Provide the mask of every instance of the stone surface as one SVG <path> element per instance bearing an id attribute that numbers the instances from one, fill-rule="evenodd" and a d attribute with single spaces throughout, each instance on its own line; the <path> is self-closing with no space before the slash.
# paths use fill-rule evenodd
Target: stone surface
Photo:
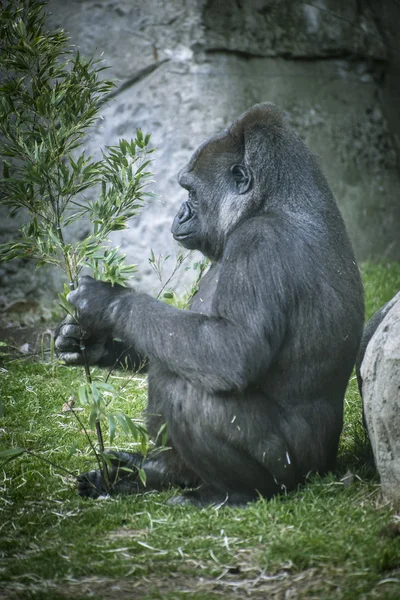
<path id="1" fill-rule="evenodd" d="M 383 497 L 400 505 L 400 293 L 398 298 L 377 329 L 367 347 L 361 369 L 363 398 L 365 418 L 377 468 L 380 475 Z"/>
<path id="2" fill-rule="evenodd" d="M 49 0 L 49 26 L 65 28 L 82 53 L 88 55 L 97 50 L 110 68 L 106 75 L 117 80 L 118 87 L 113 98 L 102 110 L 102 119 L 86 143 L 89 152 L 98 153 L 100 148 L 134 136 L 136 127 L 151 133 L 156 152 L 152 166 L 156 198 L 132 223 L 129 231 L 119 232 L 113 239 L 139 268 L 137 282 L 141 289 L 156 292 L 161 287 L 149 265 L 150 248 L 157 255 L 172 255 L 166 264 L 165 277 L 173 267 L 175 251 L 170 229 L 173 216 L 186 194 L 177 184 L 176 177 L 196 147 L 208 136 L 223 129 L 252 104 L 263 101 L 274 101 L 286 110 L 291 121 L 313 151 L 317 153 L 343 213 L 359 259 L 372 258 L 400 259 L 400 199 L 398 90 L 400 55 L 393 50 L 396 32 L 394 6 L 391 0 L 385 0 L 377 9 L 373 3 L 354 0 L 323 0 L 310 4 L 294 0 L 251 0 L 247 2 L 210 0 L 148 0 L 144 2 L 124 0 Z M 3 289 L 4 301 L 38 292 L 44 297 L 43 274 L 38 278 L 22 265 L 15 276 L 7 275 Z M 182 270 L 173 284 L 182 291 L 193 273 Z M 12 224 L 5 219 L 0 241 L 12 235 Z M 47 279 L 52 295 L 59 278 Z M 24 272 L 29 282 L 24 287 Z"/>
<path id="3" fill-rule="evenodd" d="M 377 28 L 373 14 L 367 5 L 352 1 L 348 2 L 333 0 L 311 3 L 293 0 L 277 2 L 273 0 L 248 0 L 244 2 L 222 2 L 218 0 L 207 0 L 203 14 L 208 49 L 225 50 L 259 56 L 284 56 L 288 58 L 313 58 L 313 59 L 351 56 L 363 58 L 384 59 L 388 53 Z"/>

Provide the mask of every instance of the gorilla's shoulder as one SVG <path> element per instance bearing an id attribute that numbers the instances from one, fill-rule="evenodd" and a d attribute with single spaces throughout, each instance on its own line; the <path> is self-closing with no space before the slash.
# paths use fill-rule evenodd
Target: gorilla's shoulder
<path id="1" fill-rule="evenodd" d="M 286 247 L 285 256 L 290 249 L 294 252 L 303 238 L 302 231 L 302 225 L 291 215 L 272 211 L 260 214 L 254 217 L 243 220 L 230 235 L 226 245 L 225 255 L 231 256 L 233 254 L 245 257 L 256 252 L 262 252 L 262 254 L 279 255 Z"/>

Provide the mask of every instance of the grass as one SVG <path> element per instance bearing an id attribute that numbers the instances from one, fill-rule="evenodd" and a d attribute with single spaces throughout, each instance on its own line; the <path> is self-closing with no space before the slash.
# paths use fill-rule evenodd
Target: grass
<path id="1" fill-rule="evenodd" d="M 23 599 L 101 598 L 178 600 L 189 597 L 193 600 L 210 600 L 225 598 L 275 599 L 302 598 L 353 600 L 371 598 L 394 600 L 400 598 L 400 535 L 396 535 L 398 519 L 389 505 L 383 503 L 361 418 L 361 402 L 354 377 L 346 393 L 345 420 L 337 472 L 325 478 L 311 477 L 305 486 L 290 494 L 268 501 L 260 500 L 245 509 L 199 509 L 167 505 L 167 501 L 176 491 L 88 501 L 78 497 L 74 488 L 74 477 L 34 456 L 26 454 L 2 466 L 0 483 L 0 598 Z M 61 409 L 82 378 L 81 370 L 48 364 L 12 362 L 5 363 L 0 374 L 0 384 L 4 415 L 0 420 L 0 449 L 22 446 L 73 473 L 77 473 L 93 465 L 87 440 L 73 415 Z M 400 288 L 400 265 L 368 265 L 363 267 L 368 317 Z M 146 394 L 144 377 L 129 377 L 118 400 L 121 410 L 137 414 L 143 409 Z M 116 443 L 123 449 L 133 443 L 120 431 Z M 113 381 L 117 384 L 128 377 L 119 373 Z"/>

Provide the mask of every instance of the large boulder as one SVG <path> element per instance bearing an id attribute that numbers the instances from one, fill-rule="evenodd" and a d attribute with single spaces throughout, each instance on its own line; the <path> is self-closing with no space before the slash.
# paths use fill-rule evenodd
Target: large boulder
<path id="1" fill-rule="evenodd" d="M 375 462 L 380 476 L 383 496 L 388 500 L 400 505 L 400 294 L 397 294 L 397 300 L 386 314 L 367 345 L 361 367 L 362 389 L 365 419 L 373 451 Z"/>

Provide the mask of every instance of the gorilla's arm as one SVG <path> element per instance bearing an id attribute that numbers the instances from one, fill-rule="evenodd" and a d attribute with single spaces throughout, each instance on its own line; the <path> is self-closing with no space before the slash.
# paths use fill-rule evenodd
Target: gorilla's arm
<path id="1" fill-rule="evenodd" d="M 96 364 L 100 367 L 106 367 L 127 368 L 136 372 L 143 373 L 147 371 L 148 362 L 146 357 L 144 355 L 140 355 L 137 350 L 132 344 L 128 345 L 121 341 L 113 339 L 107 339 L 105 347 L 105 353 L 102 357 Z"/>
<path id="2" fill-rule="evenodd" d="M 115 285 L 112 289 L 109 285 L 83 277 L 77 290 L 69 294 L 69 299 L 79 311 L 79 317 L 85 331 L 104 330 L 110 335 L 123 339 L 125 344 L 134 344 L 139 354 L 154 358 L 180 377 L 213 393 L 243 389 L 258 379 L 268 366 L 281 343 L 285 332 L 284 304 L 289 282 L 281 280 L 288 271 L 280 266 L 281 231 L 265 218 L 261 217 L 247 222 L 232 234 L 221 262 L 220 274 L 211 315 L 204 315 L 198 312 L 176 309 L 146 295 Z"/>

